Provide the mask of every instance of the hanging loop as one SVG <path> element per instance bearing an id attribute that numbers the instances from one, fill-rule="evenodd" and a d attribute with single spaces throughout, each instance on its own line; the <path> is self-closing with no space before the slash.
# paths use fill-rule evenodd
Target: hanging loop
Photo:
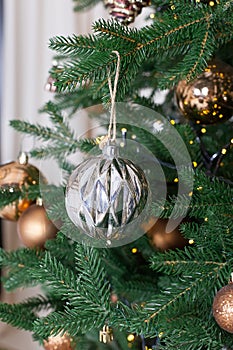
<path id="1" fill-rule="evenodd" d="M 120 55 L 118 51 L 112 51 L 112 53 L 116 54 L 117 58 L 117 62 L 116 71 L 114 82 L 114 86 L 112 87 L 110 72 L 108 76 L 108 81 L 111 99 L 111 103 L 110 120 L 108 132 L 108 139 L 114 142 L 116 139 L 116 112 L 115 103 L 117 90 L 117 86 L 119 78 L 120 68 Z"/>

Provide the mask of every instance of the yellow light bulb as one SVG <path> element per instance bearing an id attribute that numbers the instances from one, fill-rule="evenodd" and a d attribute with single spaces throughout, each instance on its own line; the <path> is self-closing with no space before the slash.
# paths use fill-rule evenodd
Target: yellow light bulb
<path id="1" fill-rule="evenodd" d="M 127 336 L 127 340 L 130 342 L 134 341 L 135 337 L 133 334 L 130 334 Z"/>

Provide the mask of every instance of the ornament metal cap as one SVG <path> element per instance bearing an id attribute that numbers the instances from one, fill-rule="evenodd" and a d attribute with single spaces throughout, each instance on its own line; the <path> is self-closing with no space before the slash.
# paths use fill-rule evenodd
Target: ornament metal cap
<path id="1" fill-rule="evenodd" d="M 41 197 L 38 197 L 36 200 L 36 205 L 41 206 L 43 206 L 43 201 Z"/>
<path id="2" fill-rule="evenodd" d="M 119 153 L 118 148 L 115 142 L 109 141 L 105 146 L 103 149 L 103 155 L 107 157 L 105 158 L 111 159 L 115 158 L 119 156 Z"/>

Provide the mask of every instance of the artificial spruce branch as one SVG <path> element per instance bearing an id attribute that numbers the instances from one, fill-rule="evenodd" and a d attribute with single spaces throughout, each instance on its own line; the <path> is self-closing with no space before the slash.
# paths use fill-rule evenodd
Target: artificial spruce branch
<path id="1" fill-rule="evenodd" d="M 8 267 L 7 272 L 2 278 L 4 284 L 4 288 L 8 291 L 10 291 L 23 286 L 34 286 L 40 284 L 40 282 L 32 276 L 31 271 L 38 265 L 44 254 L 43 250 L 39 250 L 25 249 L 22 248 L 15 251 L 7 252 L 2 249 L 0 251 L 0 265 L 3 267 Z"/>
<path id="2" fill-rule="evenodd" d="M 134 79 L 142 63 L 149 57 L 157 55 L 158 59 L 164 56 L 168 56 L 174 53 L 172 45 L 174 45 L 176 56 L 183 55 L 183 59 L 180 61 L 160 79 L 160 87 L 165 88 L 173 85 L 183 78 L 188 80 L 192 79 L 202 72 L 206 66 L 208 61 L 218 48 L 218 34 L 220 30 L 226 29 L 225 20 L 226 8 L 225 4 L 220 5 L 217 11 L 210 12 L 208 7 L 195 7 L 182 1 L 180 5 L 176 5 L 177 11 L 183 12 L 183 16 L 177 16 L 174 21 L 174 14 L 172 10 L 167 12 L 162 22 L 155 22 L 150 26 L 138 30 L 121 27 L 118 23 L 113 20 L 107 21 L 101 20 L 95 23 L 93 27 L 95 35 L 91 36 L 75 36 L 66 38 L 62 37 L 53 38 L 50 43 L 50 47 L 60 53 L 65 55 L 69 54 L 69 60 L 57 74 L 58 80 L 57 86 L 62 90 L 75 88 L 77 84 L 89 79 L 93 81 L 104 80 L 107 76 L 108 70 L 113 71 L 116 64 L 115 58 L 110 54 L 114 50 L 119 50 L 121 57 L 121 69 L 122 75 L 119 81 L 121 99 L 129 88 L 130 80 Z M 229 36 L 224 40 L 229 42 L 231 34 L 229 29 Z M 227 14 L 227 20 L 230 20 L 231 12 Z M 227 3 L 228 8 L 232 6 L 232 2 Z M 221 36 L 221 46 L 223 43 L 224 39 Z M 176 45 L 179 40 L 179 46 Z M 191 36 L 192 42 L 189 41 Z"/>
<path id="3" fill-rule="evenodd" d="M 13 305 L 1 303 L 0 306 L 0 317 L 1 321 L 6 322 L 11 325 L 20 329 L 29 330 L 27 331 L 32 331 L 33 327 L 33 323 L 36 319 L 36 315 L 31 311 L 30 305 L 24 304 L 18 304 Z"/>

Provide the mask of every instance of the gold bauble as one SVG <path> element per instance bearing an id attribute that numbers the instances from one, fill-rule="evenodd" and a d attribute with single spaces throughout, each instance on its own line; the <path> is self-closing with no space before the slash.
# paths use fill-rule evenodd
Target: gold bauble
<path id="1" fill-rule="evenodd" d="M 198 124 L 212 124 L 224 122 L 232 117 L 233 113 L 233 67 L 219 60 L 213 60 L 208 66 L 203 73 L 194 80 L 188 83 L 184 80 L 180 81 L 177 86 L 175 93 L 176 95 L 177 104 L 184 117 Z"/>
<path id="2" fill-rule="evenodd" d="M 213 310 L 213 315 L 216 321 L 221 328 L 226 331 L 230 333 L 233 333 L 233 283 L 229 283 L 229 284 L 220 289 L 217 293 L 214 299 L 212 308 Z"/>
<path id="3" fill-rule="evenodd" d="M 54 224 L 48 219 L 46 211 L 42 205 L 32 204 L 27 210 L 23 212 L 19 219 L 17 223 L 17 230 L 19 237 L 25 246 L 29 248 L 41 247 L 42 248 L 47 240 L 55 237 L 58 230 Z"/>
<path id="4" fill-rule="evenodd" d="M 67 334 L 63 334 L 63 335 L 52 336 L 47 339 L 49 340 L 44 340 L 44 346 L 45 350 L 74 350 L 75 346 L 73 342 L 73 339 L 68 336 Z"/>
<path id="5" fill-rule="evenodd" d="M 45 183 L 46 181 L 39 171 L 36 167 L 28 163 L 28 159 L 25 153 L 23 151 L 19 157 L 17 161 L 11 162 L 0 166 L 0 188 L 6 188 L 11 187 L 11 191 L 14 192 L 15 189 L 19 189 L 23 186 L 31 185 L 35 185 L 39 184 L 39 177 Z M 12 221 L 17 221 L 22 212 L 26 210 L 33 202 L 33 201 L 26 198 L 22 198 L 0 209 L 0 218 L 6 219 Z"/>
<path id="6" fill-rule="evenodd" d="M 171 249 L 179 248 L 181 249 L 185 247 L 188 243 L 188 240 L 184 238 L 179 230 L 179 227 L 177 227 L 172 231 L 168 233 L 166 232 L 166 228 L 168 221 L 167 219 L 159 219 L 155 222 L 154 218 L 151 218 L 148 224 L 143 226 L 144 230 L 148 233 L 146 233 L 149 239 L 152 246 L 156 249 L 161 251 L 165 251 Z M 150 227 L 148 230 L 145 228 Z"/>

